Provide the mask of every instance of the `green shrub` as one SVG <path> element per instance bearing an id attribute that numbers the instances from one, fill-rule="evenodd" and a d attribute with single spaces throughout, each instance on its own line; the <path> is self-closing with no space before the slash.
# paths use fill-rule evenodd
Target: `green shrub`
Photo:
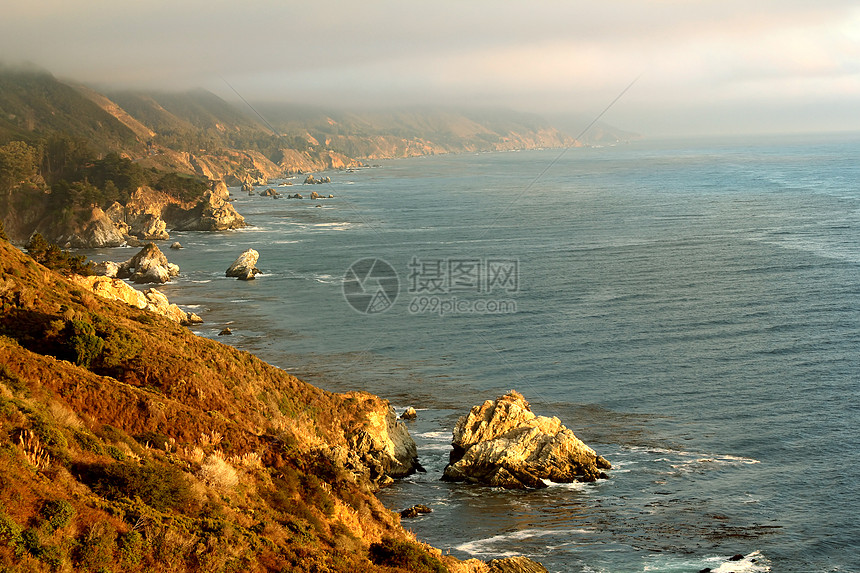
<path id="1" fill-rule="evenodd" d="M 22 528 L 9 516 L 0 509 L 0 543 L 12 548 L 17 556 L 22 555 L 24 549 L 22 535 Z"/>
<path id="2" fill-rule="evenodd" d="M 57 245 L 49 242 L 40 234 L 36 233 L 31 238 L 26 247 L 28 254 L 37 262 L 50 269 L 66 273 L 73 273 L 86 276 L 94 274 L 92 262 L 86 260 L 86 256 L 72 256 L 69 251 L 64 251 Z"/>
<path id="3" fill-rule="evenodd" d="M 144 550 L 144 540 L 142 535 L 136 531 L 129 531 L 119 537 L 118 547 L 119 549 L 119 555 L 121 563 L 124 568 L 133 568 L 139 565 L 142 559 Z"/>
<path id="4" fill-rule="evenodd" d="M 104 455 L 105 453 L 103 446 L 98 438 L 87 432 L 81 431 L 76 431 L 74 435 L 75 439 L 83 450 L 88 451 L 97 455 Z"/>
<path id="5" fill-rule="evenodd" d="M 97 468 L 93 468 L 92 487 L 99 494 L 110 499 L 134 498 L 139 497 L 144 503 L 158 510 L 179 509 L 187 505 L 191 499 L 191 491 L 183 472 L 173 466 L 152 464 L 140 465 L 134 462 L 118 462 Z"/>
<path id="6" fill-rule="evenodd" d="M 67 326 L 68 343 L 76 364 L 85 368 L 89 368 L 92 363 L 102 352 L 104 345 L 104 340 L 96 334 L 94 326 L 88 322 L 80 320 L 71 320 Z"/>
<path id="7" fill-rule="evenodd" d="M 93 524 L 87 533 L 79 539 L 77 554 L 77 559 L 79 563 L 79 569 L 96 572 L 101 571 L 108 571 L 115 563 L 114 553 L 117 548 L 116 542 L 117 534 L 113 526 L 103 520 Z"/>
<path id="8" fill-rule="evenodd" d="M 105 449 L 107 454 L 112 458 L 118 461 L 125 461 L 127 456 L 121 449 L 117 447 L 112 445 L 108 445 Z"/>
<path id="9" fill-rule="evenodd" d="M 49 533 L 67 526 L 76 514 L 74 507 L 66 500 L 59 499 L 46 501 L 43 505 L 41 510 L 41 514 L 44 520 L 44 526 L 47 532 Z"/>
<path id="10" fill-rule="evenodd" d="M 437 558 L 433 556 L 422 547 L 416 544 L 398 540 L 387 536 L 381 542 L 372 544 L 369 551 L 370 560 L 377 565 L 402 568 L 414 573 L 447 573 L 447 569 Z"/>

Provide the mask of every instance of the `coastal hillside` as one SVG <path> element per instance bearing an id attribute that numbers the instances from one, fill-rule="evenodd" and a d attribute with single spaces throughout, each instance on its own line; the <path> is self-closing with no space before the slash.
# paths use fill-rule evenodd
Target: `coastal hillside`
<path id="1" fill-rule="evenodd" d="M 319 390 L 243 351 L 197 336 L 167 318 L 117 302 L 102 299 L 40 265 L 5 241 L 0 239 L 0 565 L 6 571 L 445 571 L 440 556 L 414 540 L 399 524 L 399 516 L 385 509 L 371 493 L 382 484 L 416 469 L 414 445 L 383 399 L 364 393 L 335 394 Z"/>

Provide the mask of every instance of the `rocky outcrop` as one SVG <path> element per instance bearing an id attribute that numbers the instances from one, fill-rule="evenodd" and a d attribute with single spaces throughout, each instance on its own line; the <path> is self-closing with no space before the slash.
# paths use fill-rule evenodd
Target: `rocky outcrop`
<path id="1" fill-rule="evenodd" d="M 202 323 L 202 319 L 193 313 L 183 311 L 176 305 L 170 303 L 165 295 L 154 288 L 143 291 L 138 290 L 119 279 L 103 276 L 82 276 L 72 275 L 71 280 L 105 299 L 120 301 L 135 307 L 157 313 L 183 325 L 188 325 Z"/>
<path id="2" fill-rule="evenodd" d="M 306 178 L 303 183 L 306 184 L 318 184 L 331 183 L 331 178 L 327 176 L 319 178 L 320 179 L 315 178 L 313 174 L 309 174 Z"/>
<path id="3" fill-rule="evenodd" d="M 589 482 L 608 477 L 601 470 L 610 469 L 611 465 L 580 440 L 556 418 L 536 416 L 523 396 L 514 390 L 494 401 L 488 400 L 481 405 L 473 407 L 469 414 L 459 419 L 453 432 L 453 450 L 443 476 L 444 480 L 469 482 L 512 489 L 538 488 L 547 487 L 543 480 L 564 483 L 579 481 Z"/>
<path id="4" fill-rule="evenodd" d="M 217 231 L 242 228 L 246 226 L 244 219 L 235 209 L 229 201 L 229 191 L 222 181 L 212 182 L 211 187 L 204 195 L 203 199 L 191 209 L 185 210 L 175 205 L 171 205 L 163 215 L 169 226 L 176 230 Z"/>
<path id="5" fill-rule="evenodd" d="M 254 279 L 256 274 L 260 273 L 259 269 L 255 267 L 259 257 L 259 253 L 253 249 L 248 249 L 241 254 L 230 266 L 226 272 L 226 277 L 235 277 L 241 280 L 250 280 Z"/>
<path id="6" fill-rule="evenodd" d="M 169 281 L 171 277 L 179 275 L 179 266 L 169 263 L 166 257 L 154 243 L 148 243 L 143 249 L 130 259 L 118 265 L 115 276 L 121 279 L 127 278 L 136 283 L 157 283 L 162 284 Z"/>
<path id="7" fill-rule="evenodd" d="M 525 557 L 519 556 L 498 559 L 494 559 L 488 562 L 489 569 L 487 573 L 548 573 L 548 570 L 541 564 Z"/>
<path id="8" fill-rule="evenodd" d="M 167 224 L 161 216 L 172 200 L 165 194 L 145 186 L 137 189 L 132 195 L 124 207 L 116 203 L 109 209 L 116 226 L 128 235 L 143 240 L 168 240 Z"/>
<path id="9" fill-rule="evenodd" d="M 333 448 L 328 455 L 338 464 L 353 471 L 357 475 L 363 475 L 379 488 L 393 483 L 393 478 L 405 477 L 417 471 L 424 471 L 418 462 L 417 447 L 404 423 L 397 420 L 394 410 L 384 401 L 380 401 L 379 407 L 367 413 L 364 425 L 348 437 L 349 448 Z M 354 393 L 356 397 L 361 393 Z"/>
<path id="10" fill-rule="evenodd" d="M 268 188 L 265 190 L 260 192 L 259 195 L 265 197 L 280 198 L 281 194 L 276 191 L 276 190 L 272 188 Z"/>
<path id="11" fill-rule="evenodd" d="M 445 556 L 445 563 L 450 573 L 547 573 L 548 571 L 542 564 L 522 556 L 515 556 L 505 558 L 493 559 L 488 562 L 481 561 L 477 559 L 469 559 L 465 561 L 454 561 Z"/>
<path id="12" fill-rule="evenodd" d="M 115 227 L 112 221 L 102 209 L 94 207 L 86 221 L 71 232 L 62 234 L 56 238 L 56 243 L 67 248 L 88 248 L 117 247 L 126 243 L 125 235 Z M 51 232 L 47 236 L 54 236 Z"/>

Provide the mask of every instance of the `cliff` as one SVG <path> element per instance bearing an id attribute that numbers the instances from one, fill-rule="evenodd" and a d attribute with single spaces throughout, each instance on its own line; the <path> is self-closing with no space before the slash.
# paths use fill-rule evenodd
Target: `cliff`
<path id="1" fill-rule="evenodd" d="M 384 400 L 362 392 L 336 394 L 317 389 L 247 353 L 194 335 L 171 320 L 124 303 L 103 299 L 39 265 L 6 242 L 0 241 L 0 556 L 1 567 L 9 571 L 75 570 L 172 571 L 404 571 L 395 564 L 410 563 L 409 570 L 428 571 L 458 570 L 459 564 L 420 544 L 399 525 L 399 518 L 372 495 L 373 489 L 416 468 L 414 443 Z"/>

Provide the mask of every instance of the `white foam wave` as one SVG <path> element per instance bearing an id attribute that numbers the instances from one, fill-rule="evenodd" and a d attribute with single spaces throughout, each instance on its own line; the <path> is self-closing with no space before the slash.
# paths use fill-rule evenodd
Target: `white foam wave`
<path id="1" fill-rule="evenodd" d="M 770 571 L 770 561 L 762 555 L 760 551 L 756 550 L 739 560 L 726 560 L 716 568 L 712 568 L 712 573 L 765 573 Z"/>
<path id="2" fill-rule="evenodd" d="M 483 539 L 467 542 L 456 546 L 456 549 L 474 555 L 514 556 L 522 554 L 520 552 L 508 551 L 501 551 L 493 548 L 496 546 L 507 548 L 514 546 L 511 542 L 559 535 L 568 536 L 572 534 L 592 533 L 589 529 L 582 529 L 548 530 L 531 529 L 527 529 L 506 533 Z"/>
<path id="3" fill-rule="evenodd" d="M 329 230 L 340 231 L 347 230 L 353 227 L 353 223 L 349 222 L 332 222 L 330 223 L 318 223 L 311 225 L 311 227 L 325 230 Z"/>
<path id="4" fill-rule="evenodd" d="M 452 439 L 452 435 L 450 431 L 427 431 L 429 432 L 415 433 L 416 437 L 420 437 L 424 438 L 444 440 L 450 441 Z"/>

